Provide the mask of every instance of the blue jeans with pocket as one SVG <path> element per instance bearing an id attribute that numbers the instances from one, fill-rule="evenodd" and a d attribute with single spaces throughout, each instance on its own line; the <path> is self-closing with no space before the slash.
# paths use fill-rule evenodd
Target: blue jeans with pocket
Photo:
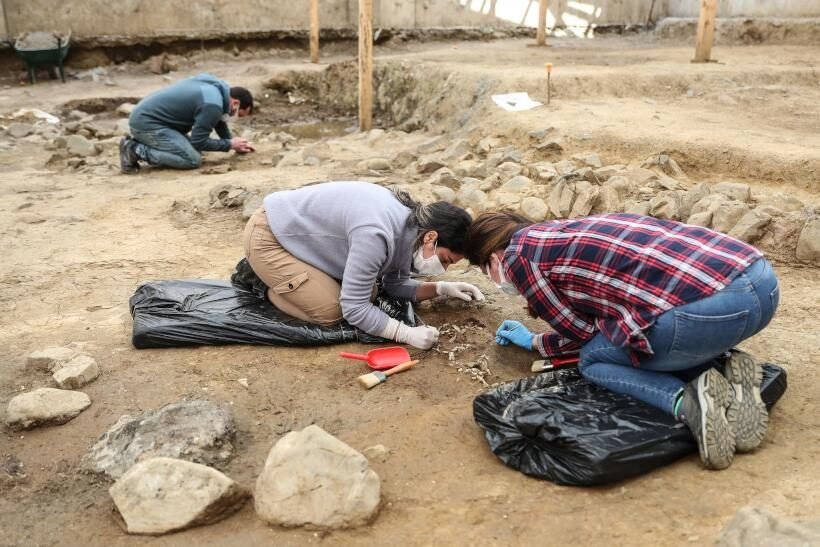
<path id="1" fill-rule="evenodd" d="M 130 128 L 133 139 L 137 142 L 136 153 L 139 157 L 154 166 L 163 166 L 178 169 L 194 169 L 200 167 L 202 163 L 201 155 L 191 144 L 187 136 L 171 128 L 163 127 L 144 126 L 132 123 Z"/>
<path id="2" fill-rule="evenodd" d="M 737 344 L 762 330 L 771 321 L 779 302 L 779 284 L 770 263 L 762 258 L 756 261 L 726 287 L 709 297 L 668 310 L 657 317 L 655 324 L 644 332 L 655 354 L 642 359 L 638 367 L 633 366 L 627 352 L 613 344 L 600 332 L 584 345 L 580 353 L 579 369 L 582 375 L 593 383 L 618 393 L 631 396 L 674 415 L 675 402 L 686 382 L 711 366 L 717 365 L 716 358 Z"/>

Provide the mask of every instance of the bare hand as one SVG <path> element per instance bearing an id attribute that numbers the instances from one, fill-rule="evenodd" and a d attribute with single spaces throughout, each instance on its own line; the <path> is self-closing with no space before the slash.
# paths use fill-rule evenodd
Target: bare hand
<path id="1" fill-rule="evenodd" d="M 251 152 L 255 152 L 255 149 L 249 141 L 243 138 L 237 137 L 231 138 L 231 149 L 235 151 L 240 154 L 243 154 Z"/>

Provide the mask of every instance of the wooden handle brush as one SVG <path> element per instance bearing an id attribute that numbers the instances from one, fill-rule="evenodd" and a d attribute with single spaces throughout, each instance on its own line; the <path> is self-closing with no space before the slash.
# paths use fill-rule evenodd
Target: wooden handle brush
<path id="1" fill-rule="evenodd" d="M 367 389 L 369 389 L 387 380 L 389 376 L 409 369 L 419 362 L 418 360 L 414 360 L 399 365 L 385 371 L 375 371 L 358 377 L 358 382 Z"/>

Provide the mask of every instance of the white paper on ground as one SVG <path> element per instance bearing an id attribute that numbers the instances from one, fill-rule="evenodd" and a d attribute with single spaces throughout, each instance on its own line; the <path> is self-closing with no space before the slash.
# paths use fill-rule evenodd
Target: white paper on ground
<path id="1" fill-rule="evenodd" d="M 492 100 L 499 106 L 507 111 L 519 111 L 528 110 L 543 104 L 533 100 L 529 97 L 527 92 L 519 92 L 517 93 L 513 93 L 494 95 L 492 96 Z"/>

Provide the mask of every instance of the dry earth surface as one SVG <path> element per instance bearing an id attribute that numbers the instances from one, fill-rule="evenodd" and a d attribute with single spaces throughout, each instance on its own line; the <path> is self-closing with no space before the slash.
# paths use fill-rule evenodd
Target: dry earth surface
<path id="1" fill-rule="evenodd" d="M 571 488 L 531 479 L 503 466 L 490 452 L 471 415 L 471 400 L 484 386 L 449 364 L 445 353 L 412 351 L 422 364 L 384 386 L 365 392 L 354 381 L 364 367 L 337 358 L 337 351 L 366 349 L 356 345 L 305 349 L 231 346 L 136 351 L 132 346 L 128 298 L 142 281 L 181 278 L 227 278 L 241 254 L 242 219 L 237 209 L 209 208 L 209 189 L 224 182 L 263 192 L 340 178 L 418 184 L 397 170 L 382 176 L 358 171 L 358 162 L 411 149 L 434 136 L 429 131 L 344 134 L 352 119 L 293 128 L 287 125 L 327 119 L 332 113 L 312 103 L 293 105 L 263 88 L 268 79 L 287 70 L 319 71 L 293 52 L 236 58 L 215 55 L 180 58 L 174 78 L 205 71 L 252 88 L 262 100 L 259 117 L 243 122 L 258 142 L 258 153 L 244 158 L 210 154 L 200 171 L 145 170 L 138 176 L 119 175 L 113 149 L 74 169 L 36 139 L 20 139 L 0 154 L 0 229 L 3 258 L 0 271 L 0 409 L 16 394 L 50 384 L 50 376 L 25 369 L 26 354 L 55 345 L 75 345 L 98 360 L 103 375 L 84 389 L 93 405 L 67 425 L 0 434 L 0 456 L 13 455 L 25 464 L 26 479 L 0 482 L 0 545 L 268 545 L 354 545 L 648 544 L 709 543 L 742 505 L 760 505 L 795 519 L 820 516 L 820 419 L 816 406 L 820 389 L 811 376 L 820 362 L 817 316 L 820 311 L 820 277 L 816 266 L 801 264 L 788 254 L 774 261 L 783 288 L 780 309 L 770 327 L 744 345 L 760 358 L 778 363 L 788 371 L 789 389 L 772 414 L 769 433 L 758 452 L 738 457 L 730 470 L 705 472 L 695 456 L 627 482 L 599 488 Z M 514 115 L 498 110 L 485 92 L 469 102 L 469 118 L 457 109 L 422 124 L 449 137 L 493 135 L 527 152 L 527 132 L 552 126 L 566 141 L 563 158 L 582 151 L 598 152 L 608 164 L 637 162 L 662 150 L 674 157 L 692 181 L 742 180 L 752 185 L 753 193 L 783 192 L 817 206 L 820 183 L 820 88 L 817 74 L 820 46 L 717 47 L 718 64 L 691 65 L 691 48 L 637 37 L 596 40 L 556 40 L 549 50 L 530 48 L 524 40 L 391 46 L 377 50 L 381 62 L 397 60 L 450 76 L 458 93 L 484 82 L 491 91 L 526 91 L 544 101 L 543 62 L 556 63 L 552 105 Z M 112 517 L 107 482 L 79 471 L 80 457 L 117 418 L 195 397 L 231 404 L 238 426 L 236 457 L 223 471 L 241 484 L 251 487 L 272 444 L 287 432 L 314 423 L 358 449 L 383 443 L 389 455 L 371 464 L 382 479 L 383 508 L 375 523 L 360 529 L 330 533 L 271 528 L 256 518 L 250 503 L 239 514 L 215 525 L 151 539 L 125 536 Z M 446 276 L 476 282 L 490 296 L 484 305 L 464 306 L 435 301 L 418 310 L 427 324 L 475 325 L 448 345 L 471 344 L 456 357 L 463 365 L 487 354 L 490 384 L 527 376 L 533 355 L 492 344 L 493 329 L 505 318 L 525 319 L 520 301 L 496 292 L 479 274 L 457 264 Z M 122 98 L 140 98 L 168 81 L 134 65 L 110 70 L 114 86 L 83 80 L 4 89 L 0 97 L 0 115 L 26 107 L 56 113 L 103 103 L 99 117 L 111 119 Z M 310 147 L 322 128 L 331 132 L 332 157 L 315 165 L 272 166 L 282 144 L 267 135 L 288 129 Z M 323 62 L 349 60 L 349 52 L 336 51 Z M 226 161 L 233 170 L 209 175 L 206 171 Z M 418 192 L 429 199 L 429 185 Z"/>

